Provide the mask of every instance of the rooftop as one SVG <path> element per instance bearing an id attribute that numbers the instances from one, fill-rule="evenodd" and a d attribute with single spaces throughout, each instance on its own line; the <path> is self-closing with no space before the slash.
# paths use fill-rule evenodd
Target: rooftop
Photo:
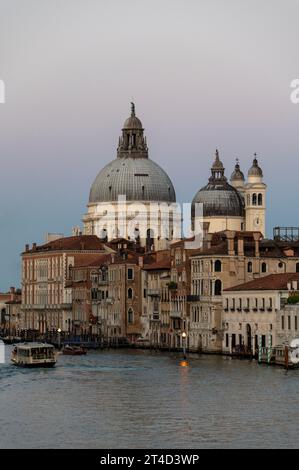
<path id="1" fill-rule="evenodd" d="M 31 249 L 27 249 L 23 254 L 28 253 L 43 252 L 50 251 L 73 251 L 96 250 L 100 250 L 104 251 L 105 247 L 99 238 L 95 235 L 81 235 L 77 236 L 66 237 L 51 241 L 47 243 L 42 245 L 38 245 L 34 244 Z"/>
<path id="2" fill-rule="evenodd" d="M 224 292 L 235 291 L 245 291 L 268 290 L 288 290 L 288 283 L 295 281 L 299 282 L 299 273 L 283 273 L 279 274 L 272 274 L 259 279 L 257 279 L 235 286 L 230 288 L 224 289 Z"/>

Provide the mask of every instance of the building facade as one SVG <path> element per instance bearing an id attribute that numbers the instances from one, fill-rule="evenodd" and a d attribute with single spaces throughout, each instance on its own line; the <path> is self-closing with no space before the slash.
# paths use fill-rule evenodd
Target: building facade
<path id="1" fill-rule="evenodd" d="M 244 352 L 249 354 L 256 355 L 259 347 L 278 346 L 290 344 L 291 340 L 298 337 L 298 321 L 299 305 L 288 303 L 291 299 L 298 295 L 298 289 L 299 273 L 285 273 L 281 274 L 274 274 L 223 290 L 223 314 L 224 332 L 222 349 L 224 353 Z"/>
<path id="2" fill-rule="evenodd" d="M 213 233 L 226 230 L 243 231 L 260 231 L 265 237 L 266 189 L 266 185 L 263 181 L 263 173 L 261 168 L 260 168 L 255 154 L 253 163 L 248 172 L 248 179 L 246 183 L 238 161 L 232 174 L 229 183 L 225 175 L 225 169 L 219 157 L 218 151 L 216 149 L 215 160 L 211 169 L 211 176 L 209 179 L 208 184 L 199 190 L 194 197 L 192 203 L 192 212 L 193 230 L 198 231 L 202 223 L 206 224 L 208 233 Z M 198 204 L 202 204 L 202 212 L 198 209 Z"/>
<path id="3" fill-rule="evenodd" d="M 22 254 L 22 303 L 21 307 L 23 328 L 26 332 L 30 331 L 39 334 L 44 334 L 57 331 L 59 329 L 64 332 L 72 331 L 72 288 L 66 285 L 72 268 L 85 262 L 88 258 L 92 259 L 100 253 L 104 254 L 112 250 L 103 245 L 97 236 L 80 236 L 61 238 L 39 246 L 34 243 L 30 249 L 28 244 Z"/>
<path id="4" fill-rule="evenodd" d="M 191 257 L 191 294 L 199 296 L 199 300 L 192 303 L 190 314 L 190 349 L 196 351 L 201 350 L 205 352 L 221 352 L 223 343 L 224 328 L 223 313 L 223 303 L 222 294 L 223 290 L 240 284 L 264 277 L 270 274 L 296 273 L 298 268 L 299 254 L 297 242 L 284 242 L 269 240 L 264 240 L 260 232 L 244 232 L 227 231 L 217 234 L 207 234 L 202 249 Z"/>

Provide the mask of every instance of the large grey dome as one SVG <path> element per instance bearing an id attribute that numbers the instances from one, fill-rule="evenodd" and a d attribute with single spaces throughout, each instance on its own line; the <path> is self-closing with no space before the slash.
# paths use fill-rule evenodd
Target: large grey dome
<path id="1" fill-rule="evenodd" d="M 91 187 L 89 199 L 89 203 L 117 201 L 120 195 L 125 195 L 127 201 L 147 201 L 166 202 L 170 203 L 176 201 L 175 191 L 170 179 L 163 169 L 157 164 L 148 158 L 148 149 L 146 139 L 143 134 L 143 129 L 141 121 L 135 115 L 135 108 L 134 103 L 131 103 L 131 116 L 125 121 L 117 150 L 117 158 L 107 165 L 100 171 Z"/>
<path id="2" fill-rule="evenodd" d="M 100 171 L 91 187 L 90 193 L 89 202 L 102 202 L 117 201 L 119 195 L 126 195 L 126 199 L 130 201 L 150 201 L 175 202 L 176 198 L 174 188 L 170 179 L 161 167 L 151 160 L 147 158 L 140 158 L 129 157 L 125 158 L 117 158 L 107 165 Z"/>
<path id="3" fill-rule="evenodd" d="M 203 203 L 203 217 L 220 216 L 237 216 L 244 217 L 244 202 L 243 198 L 237 190 L 227 182 L 227 180 L 224 174 L 224 168 L 222 163 L 219 159 L 218 151 L 216 149 L 216 158 L 211 169 L 212 174 L 207 185 L 200 189 L 196 194 L 192 202 L 192 218 L 195 214 L 195 203 Z"/>

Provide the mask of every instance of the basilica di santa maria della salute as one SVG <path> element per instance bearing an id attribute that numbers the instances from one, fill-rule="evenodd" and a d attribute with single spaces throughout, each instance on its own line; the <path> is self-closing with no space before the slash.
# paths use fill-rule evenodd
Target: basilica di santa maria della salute
<path id="1" fill-rule="evenodd" d="M 167 173 L 155 162 L 149 158 L 147 143 L 142 123 L 135 113 L 135 105 L 131 102 L 131 114 L 124 123 L 117 150 L 117 157 L 100 171 L 91 186 L 87 212 L 83 218 L 85 235 L 96 235 L 100 238 L 109 241 L 118 237 L 138 240 L 141 246 L 158 250 L 167 248 L 170 242 L 179 239 L 181 232 L 182 212 L 177 210 L 175 189 Z M 193 199 L 191 208 L 192 228 L 201 226 L 207 234 L 225 230 L 246 231 L 259 231 L 265 237 L 265 201 L 266 185 L 263 181 L 263 174 L 255 154 L 246 182 L 238 160 L 228 183 L 223 164 L 216 149 L 210 177 L 207 184 L 197 192 Z"/>

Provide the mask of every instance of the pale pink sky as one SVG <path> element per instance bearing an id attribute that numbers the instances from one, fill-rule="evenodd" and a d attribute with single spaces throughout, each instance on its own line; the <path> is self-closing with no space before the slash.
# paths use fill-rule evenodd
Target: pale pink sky
<path id="1" fill-rule="evenodd" d="M 257 152 L 269 187 L 268 196 L 267 231 L 271 237 L 273 225 L 298 225 L 297 190 L 299 144 L 298 140 L 299 106 L 290 102 L 290 82 L 299 77 L 298 40 L 299 1 L 262 0 L 146 0 L 0 0 L 0 78 L 6 83 L 6 105 L 0 104 L 0 137 L 1 183 L 0 187 L 1 233 L 0 291 L 19 283 L 19 254 L 27 242 L 41 242 L 46 231 L 70 233 L 71 227 L 78 224 L 85 210 L 90 186 L 98 171 L 116 155 L 116 146 L 121 127 L 129 112 L 129 103 L 133 97 L 136 104 L 136 112 L 144 124 L 151 157 L 167 171 L 175 186 L 178 200 L 187 203 L 207 180 L 214 150 L 218 147 L 229 177 L 235 158 L 239 157 L 242 170 L 246 172 L 251 163 L 253 153 Z"/>

